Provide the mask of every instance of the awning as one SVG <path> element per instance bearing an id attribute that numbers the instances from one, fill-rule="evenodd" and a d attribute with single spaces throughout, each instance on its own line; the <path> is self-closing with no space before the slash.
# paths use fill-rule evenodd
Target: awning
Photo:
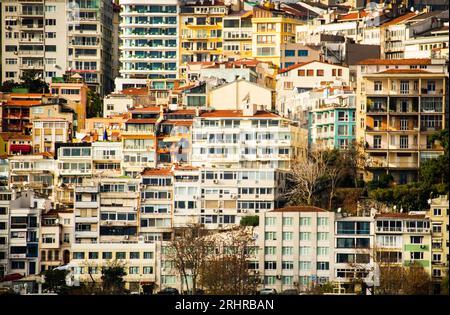
<path id="1" fill-rule="evenodd" d="M 0 279 L 0 282 L 13 281 L 23 278 L 23 275 L 22 275 L 18 273 L 15 273 L 7 275 Z"/>
<path id="2" fill-rule="evenodd" d="M 181 140 L 183 138 L 179 136 L 171 136 L 163 138 L 163 141 L 166 142 L 177 142 Z"/>
<path id="3" fill-rule="evenodd" d="M 17 144 L 14 144 L 10 145 L 10 151 L 13 152 L 17 152 L 28 153 L 32 151 L 32 147 L 31 145 Z"/>

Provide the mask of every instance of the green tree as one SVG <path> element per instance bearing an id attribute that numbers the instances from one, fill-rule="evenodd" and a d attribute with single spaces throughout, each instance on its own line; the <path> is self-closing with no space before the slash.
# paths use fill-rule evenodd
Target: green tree
<path id="1" fill-rule="evenodd" d="M 7 80 L 9 81 L 4 81 L 0 86 L 0 92 L 11 92 L 12 90 L 12 89 L 20 87 L 20 84 L 11 80 Z"/>
<path id="2" fill-rule="evenodd" d="M 66 277 L 69 271 L 65 270 L 46 270 L 43 274 L 45 278 L 45 282 L 43 285 L 43 289 L 47 289 L 53 292 L 54 292 L 58 293 L 60 290 L 66 286 Z"/>
<path id="3" fill-rule="evenodd" d="M 124 265 L 123 265 L 116 261 L 112 261 L 106 266 L 101 269 L 102 274 L 101 278 L 102 280 L 102 284 L 103 292 L 107 294 L 123 294 L 125 291 L 125 285 L 123 277 L 127 275 L 125 271 Z"/>
<path id="4" fill-rule="evenodd" d="M 98 117 L 102 116 L 102 107 L 103 109 L 102 101 L 98 93 L 91 89 L 88 89 L 87 98 L 87 118 Z"/>
<path id="5" fill-rule="evenodd" d="M 47 83 L 41 79 L 41 76 L 39 75 L 43 73 L 37 70 L 26 70 L 20 78 L 21 80 L 21 87 L 27 88 L 28 89 L 30 93 L 49 93 L 49 87 Z"/>
<path id="6" fill-rule="evenodd" d="M 241 218 L 240 225 L 243 226 L 251 226 L 255 227 L 259 225 L 259 216 L 245 216 Z"/>
<path id="7" fill-rule="evenodd" d="M 449 273 L 448 270 L 442 280 L 441 285 L 441 294 L 445 295 L 449 295 Z"/>

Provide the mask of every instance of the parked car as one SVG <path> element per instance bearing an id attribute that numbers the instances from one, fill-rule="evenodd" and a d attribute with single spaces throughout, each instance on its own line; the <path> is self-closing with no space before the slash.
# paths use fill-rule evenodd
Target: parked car
<path id="1" fill-rule="evenodd" d="M 163 289 L 156 294 L 160 295 L 179 295 L 179 291 L 175 288 L 168 287 Z"/>
<path id="2" fill-rule="evenodd" d="M 276 295 L 277 293 L 276 289 L 266 288 L 259 290 L 258 293 L 260 295 Z"/>
<path id="3" fill-rule="evenodd" d="M 283 291 L 280 293 L 283 295 L 299 295 L 299 293 L 297 289 L 288 289 Z"/>

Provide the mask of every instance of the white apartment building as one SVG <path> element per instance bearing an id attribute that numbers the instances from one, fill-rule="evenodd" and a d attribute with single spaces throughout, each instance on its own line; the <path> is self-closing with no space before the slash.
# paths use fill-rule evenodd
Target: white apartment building
<path id="1" fill-rule="evenodd" d="M 93 170 L 93 174 L 99 176 L 116 176 L 121 174 L 122 170 L 121 166 L 123 158 L 123 148 L 121 142 L 98 141 L 92 143 L 92 154 Z"/>
<path id="2" fill-rule="evenodd" d="M 142 178 L 140 183 L 141 187 L 140 192 L 139 235 L 147 241 L 169 240 L 171 236 L 171 230 L 173 226 L 172 221 L 174 210 L 174 203 L 175 207 L 183 201 L 173 200 L 173 176 L 170 169 L 145 169 L 142 173 Z"/>
<path id="3" fill-rule="evenodd" d="M 301 291 L 306 291 L 317 285 L 333 281 L 334 277 L 334 213 L 316 207 L 306 206 L 292 206 L 264 212 L 259 215 L 259 222 L 257 242 L 259 249 L 258 260 L 259 274 L 264 280 L 264 287 L 276 289 L 278 293 L 287 289 L 297 289 Z"/>
<path id="4" fill-rule="evenodd" d="M 10 201 L 13 197 L 12 191 L 8 190 L 7 187 L 2 186 L 0 189 L 0 278 L 8 274 L 9 268 L 9 250 L 8 246 L 9 242 L 9 215 Z"/>
<path id="5" fill-rule="evenodd" d="M 20 0 L 7 0 L 2 2 L 2 13 L 6 26 L 2 31 L 2 64 L 5 65 L 2 70 L 2 81 L 9 80 L 18 81 L 25 70 L 37 70 L 42 78 L 50 84 L 53 77 L 61 77 L 67 71 L 80 74 L 88 85 L 102 95 L 112 91 L 112 3 L 108 0 L 38 0 L 34 1 Z"/>
<path id="6" fill-rule="evenodd" d="M 313 61 L 294 65 L 285 69 L 281 70 L 277 76 L 276 91 L 276 108 L 280 114 L 285 117 L 289 117 L 294 110 L 285 105 L 297 94 L 311 90 L 325 84 L 342 85 L 350 85 L 349 69 L 350 68 L 317 61 Z"/>
<path id="7" fill-rule="evenodd" d="M 108 266 L 111 262 L 115 261 L 124 266 L 127 274 L 124 278 L 125 288 L 131 291 L 131 293 L 138 293 L 142 292 L 142 286 L 152 284 L 156 282 L 160 275 L 159 243 L 146 243 L 142 241 L 116 243 L 80 244 L 72 244 L 71 250 L 72 254 L 70 264 L 73 277 L 75 283 L 84 282 L 92 282 L 91 274 L 95 281 L 101 281 L 101 268 Z"/>
<path id="8" fill-rule="evenodd" d="M 194 119 L 192 134 L 192 165 L 207 167 L 236 167 L 251 168 L 266 167 L 284 169 L 289 169 L 291 157 L 300 156 L 300 130 L 289 123 L 289 121 L 275 114 L 263 110 L 258 112 L 257 106 L 247 106 L 242 110 L 216 110 L 204 112 Z"/>
<path id="9" fill-rule="evenodd" d="M 40 272 L 39 267 L 40 262 L 39 247 L 39 242 L 41 222 L 41 213 L 50 209 L 50 204 L 49 200 L 37 198 L 32 191 L 24 191 L 14 200 L 10 201 L 9 218 L 10 225 L 9 230 L 10 233 L 8 242 L 9 262 L 10 263 L 8 273 L 19 273 L 25 276 L 37 274 Z"/>
<path id="10" fill-rule="evenodd" d="M 144 0 L 120 0 L 119 3 L 122 8 L 120 15 L 121 20 L 119 25 L 121 45 L 120 48 L 121 52 L 120 61 L 122 65 L 120 71 L 121 78 L 115 78 L 116 90 L 121 90 L 132 87 L 142 87 L 147 85 L 147 79 L 152 80 L 153 88 L 160 88 L 173 87 L 173 81 L 177 77 L 178 67 L 178 59 L 177 55 L 178 47 L 178 24 L 179 0 L 158 0 L 149 2 Z M 172 84 L 166 85 L 167 81 Z"/>
<path id="11" fill-rule="evenodd" d="M 374 285 L 377 281 L 377 273 L 374 262 L 375 233 L 374 216 L 373 212 L 368 216 L 337 216 L 335 220 L 335 246 L 334 253 L 335 257 L 334 264 L 334 281 L 339 284 L 340 289 L 353 291 L 358 289 L 351 283 L 356 279 L 360 279 L 369 287 Z"/>

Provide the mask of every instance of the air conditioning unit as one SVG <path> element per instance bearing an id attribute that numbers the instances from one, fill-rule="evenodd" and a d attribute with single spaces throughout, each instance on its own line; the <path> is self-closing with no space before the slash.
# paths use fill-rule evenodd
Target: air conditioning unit
<path id="1" fill-rule="evenodd" d="M 198 199 L 198 196 L 193 196 L 193 199 L 196 200 Z"/>
<path id="2" fill-rule="evenodd" d="M 219 181 L 216 179 L 214 180 L 213 181 L 214 184 L 218 184 Z"/>
<path id="3" fill-rule="evenodd" d="M 129 238 L 128 234 L 127 236 L 126 234 L 124 237 L 125 240 L 128 240 Z"/>
<path id="4" fill-rule="evenodd" d="M 426 249 L 426 245 L 421 245 L 420 248 L 422 249 Z"/>
<path id="5" fill-rule="evenodd" d="M 281 280 L 281 275 L 278 275 L 276 276 L 277 280 Z"/>
<path id="6" fill-rule="evenodd" d="M 219 213 L 219 209 L 215 209 L 213 210 L 215 213 Z"/>
<path id="7" fill-rule="evenodd" d="M 246 209 L 242 209 L 241 212 L 243 213 L 247 213 L 247 210 Z"/>

